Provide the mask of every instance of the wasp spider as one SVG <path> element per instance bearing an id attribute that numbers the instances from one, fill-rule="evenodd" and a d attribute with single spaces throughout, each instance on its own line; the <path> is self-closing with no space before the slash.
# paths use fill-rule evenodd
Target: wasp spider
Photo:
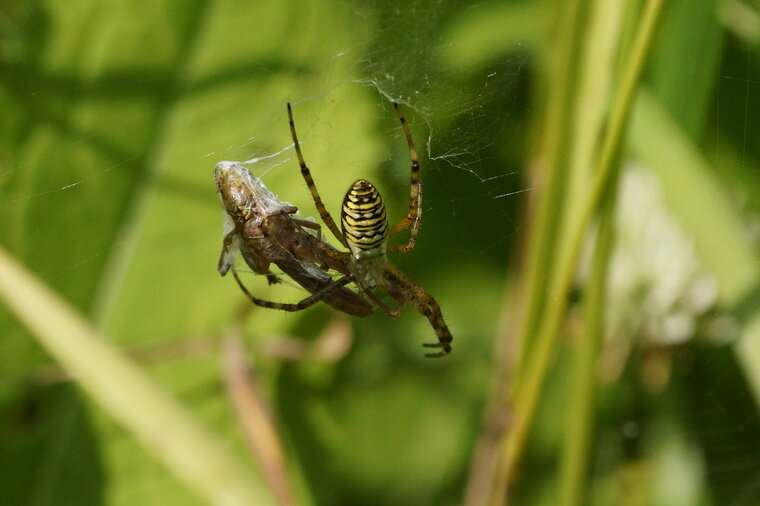
<path id="1" fill-rule="evenodd" d="M 422 208 L 421 204 L 422 196 L 419 174 L 420 167 L 416 150 L 406 121 L 395 101 L 393 104 L 405 134 L 412 162 L 409 212 L 397 224 L 389 228 L 384 204 L 379 193 L 372 183 L 362 179 L 353 183 L 343 199 L 340 230 L 324 205 L 303 156 L 295 129 L 291 105 L 287 104 L 290 129 L 300 168 L 323 222 L 349 252 L 340 252 L 311 234 L 301 234 L 307 243 L 297 251 L 291 250 L 294 256 L 318 266 L 327 273 L 330 268 L 344 275 L 328 284 L 308 288 L 313 294 L 299 304 L 282 304 L 265 301 L 252 296 L 235 274 L 235 278 L 243 291 L 252 302 L 260 306 L 291 311 L 301 310 L 320 300 L 325 300 L 340 309 L 339 304 L 348 305 L 349 298 L 340 292 L 346 284 L 353 282 L 358 286 L 359 294 L 372 301 L 391 317 L 397 317 L 405 304 L 410 303 L 428 319 L 438 338 L 438 343 L 424 343 L 424 347 L 439 348 L 437 352 L 425 354 L 429 357 L 441 357 L 450 354 L 452 337 L 435 299 L 387 260 L 387 251 L 408 252 L 414 248 L 421 221 Z M 407 243 L 402 245 L 388 245 L 387 238 L 409 228 L 410 233 Z M 393 310 L 374 293 L 375 289 L 383 291 L 399 303 Z M 276 242 L 281 246 L 291 241 L 281 239 Z M 358 305 L 351 299 L 351 307 Z"/>
<path id="2" fill-rule="evenodd" d="M 303 156 L 295 129 L 291 105 L 287 106 L 291 133 L 301 171 L 323 222 L 349 252 L 343 253 L 325 249 L 326 255 L 348 259 L 348 269 L 341 271 L 346 277 L 336 280 L 336 285 L 347 279 L 357 284 L 360 293 L 366 296 L 391 317 L 396 317 L 406 303 L 410 303 L 429 320 L 438 338 L 438 343 L 425 343 L 426 347 L 439 348 L 438 352 L 426 354 L 429 358 L 450 354 L 452 337 L 436 300 L 390 262 L 387 258 L 387 251 L 409 252 L 414 248 L 421 221 L 422 207 L 422 195 L 419 177 L 420 167 L 418 157 L 409 128 L 395 100 L 393 104 L 406 138 L 411 158 L 411 177 L 409 209 L 407 215 L 389 229 L 385 206 L 378 191 L 371 182 L 361 179 L 352 184 L 343 198 L 340 230 L 324 205 Z M 410 233 L 406 245 L 388 245 L 388 237 L 398 233 L 410 227 Z M 392 310 L 374 293 L 375 289 L 383 291 L 398 302 L 398 306 Z"/>

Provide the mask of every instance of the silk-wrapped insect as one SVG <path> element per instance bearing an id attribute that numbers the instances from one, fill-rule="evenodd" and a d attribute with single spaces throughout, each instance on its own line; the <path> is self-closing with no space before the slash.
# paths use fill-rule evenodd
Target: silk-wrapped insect
<path id="1" fill-rule="evenodd" d="M 240 287 L 254 304 L 264 307 L 289 311 L 299 311 L 322 300 L 336 309 L 355 316 L 366 316 L 374 312 L 371 303 L 359 294 L 345 287 L 350 280 L 334 280 L 328 270 L 332 269 L 345 274 L 348 270 L 347 260 L 318 237 L 320 226 L 315 222 L 299 216 L 297 207 L 281 201 L 256 177 L 251 174 L 246 167 L 238 162 L 222 161 L 215 166 L 214 174 L 217 188 L 225 213 L 224 237 L 222 250 L 218 265 L 218 272 L 223 276 L 231 269 Z M 251 269 L 256 273 L 266 275 L 270 283 L 277 282 L 277 276 L 270 271 L 270 265 L 274 264 L 286 275 L 312 294 L 298 303 L 281 303 L 268 301 L 254 297 L 243 284 L 234 268 L 234 261 L 238 251 Z"/>

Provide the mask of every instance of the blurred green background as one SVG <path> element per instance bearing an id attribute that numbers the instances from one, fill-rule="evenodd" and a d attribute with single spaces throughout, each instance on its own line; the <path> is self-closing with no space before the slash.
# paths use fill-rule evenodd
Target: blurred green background
<path id="1" fill-rule="evenodd" d="M 156 379 L 245 462 L 245 472 L 258 473 L 226 392 L 218 342 L 247 303 L 234 282 L 215 271 L 222 240 L 221 211 L 211 175 L 216 161 L 263 158 L 249 167 L 273 192 L 308 215 L 317 215 L 291 150 L 285 103 L 291 101 L 306 159 L 325 202 L 335 217 L 346 187 L 361 176 L 379 185 L 393 222 L 404 214 L 408 201 L 409 154 L 389 99 L 399 99 L 421 156 L 425 203 L 422 229 L 414 252 L 391 259 L 438 300 L 455 339 L 450 357 L 427 361 L 419 344 L 435 338 L 427 319 L 409 307 L 396 321 L 379 312 L 338 331 L 342 317 L 323 304 L 294 315 L 255 308 L 245 318 L 244 339 L 261 388 L 282 436 L 297 505 L 462 505 L 477 447 L 489 444 L 489 399 L 512 370 L 514 341 L 510 325 L 523 294 L 515 285 L 524 264 L 525 238 L 536 225 L 530 199 L 548 198 L 541 190 L 546 132 L 552 129 L 551 100 L 559 85 L 552 69 L 566 67 L 574 90 L 583 88 L 583 68 L 613 76 L 586 104 L 573 95 L 565 106 L 573 132 L 558 159 L 568 160 L 567 186 L 582 198 L 590 192 L 588 178 L 573 186 L 572 161 L 582 142 L 584 113 L 605 109 L 640 19 L 642 1 L 580 1 L 570 37 L 581 50 L 568 51 L 561 45 L 566 8 L 561 1 L 262 2 L 182 0 L 83 2 L 3 0 L 0 8 L 0 244 L 92 321 L 116 346 L 133 351 L 146 374 Z M 756 330 L 760 193 L 760 3 L 756 0 L 666 0 L 626 139 L 618 156 L 622 168 L 613 249 L 606 278 L 607 332 L 594 366 L 593 434 L 585 455 L 589 473 L 577 504 L 739 505 L 760 503 L 760 358 Z M 70 380 L 5 306 L 0 306 L 0 504 L 204 504 Z M 512 496 L 515 504 L 558 504 L 563 441 L 574 398 L 569 388 L 574 344 L 583 338 L 581 308 L 594 240 L 590 231 L 561 334 Z M 297 302 L 304 292 L 248 274 L 243 277 L 253 294 L 273 300 Z M 283 349 L 301 348 L 337 338 L 347 351 L 284 354 Z M 619 33 L 608 38 L 593 29 L 605 15 L 618 20 Z M 534 290 L 551 300 L 543 281 Z"/>

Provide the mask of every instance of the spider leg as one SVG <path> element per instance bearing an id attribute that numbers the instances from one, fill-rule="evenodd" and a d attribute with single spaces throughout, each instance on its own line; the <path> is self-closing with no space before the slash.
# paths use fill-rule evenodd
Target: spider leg
<path id="1" fill-rule="evenodd" d="M 361 285 L 357 283 L 362 293 L 366 295 L 379 307 L 389 316 L 393 318 L 397 317 L 400 313 L 406 303 L 405 299 L 401 298 L 398 305 L 395 310 L 391 310 L 389 306 L 387 305 L 378 297 L 372 291 L 365 288 Z"/>
<path id="2" fill-rule="evenodd" d="M 421 221 L 421 186 L 419 178 L 420 166 L 418 157 L 408 125 L 399 107 L 397 102 L 393 101 L 393 105 L 403 129 L 408 145 L 412 162 L 411 169 L 410 201 L 408 214 L 389 230 L 389 235 L 394 235 L 406 229 L 411 225 L 410 236 L 408 244 L 397 249 L 393 247 L 396 251 L 407 252 L 412 250 L 415 244 Z"/>
<path id="3" fill-rule="evenodd" d="M 438 343 L 424 343 L 422 346 L 432 348 L 442 348 L 439 352 L 426 354 L 425 356 L 431 358 L 436 358 L 448 355 L 451 351 L 451 343 L 453 338 L 444 320 L 440 307 L 433 297 L 416 284 L 395 266 L 388 264 L 386 274 L 386 279 L 390 281 L 394 287 L 399 288 L 399 295 L 402 295 L 409 302 L 422 314 L 427 318 L 434 330 L 438 339 Z"/>
<path id="4" fill-rule="evenodd" d="M 434 299 L 420 288 L 417 287 L 424 302 L 420 304 L 417 300 L 411 303 L 429 320 L 435 331 L 439 341 L 438 343 L 423 343 L 423 347 L 434 348 L 441 348 L 441 351 L 434 353 L 428 353 L 424 355 L 429 358 L 436 358 L 448 355 L 451 351 L 451 342 L 453 339 L 449 330 L 443 318 L 440 307 Z"/>
<path id="5" fill-rule="evenodd" d="M 300 311 L 309 307 L 321 300 L 332 291 L 347 284 L 353 280 L 350 276 L 346 276 L 331 283 L 308 297 L 297 303 L 283 303 L 273 302 L 262 299 L 256 298 L 249 292 L 240 279 L 234 267 L 232 271 L 234 278 L 243 292 L 249 299 L 254 304 L 258 306 L 292 312 Z"/>
<path id="6" fill-rule="evenodd" d="M 448 355 L 451 351 L 451 342 L 453 338 L 443 318 L 440 307 L 434 299 L 420 288 L 417 287 L 422 294 L 424 304 L 419 304 L 416 300 L 411 303 L 429 320 L 435 331 L 439 341 L 438 343 L 424 343 L 423 346 L 430 348 L 441 348 L 441 351 L 434 353 L 428 353 L 424 355 L 429 358 L 436 358 Z"/>
<path id="7" fill-rule="evenodd" d="M 422 196 L 421 185 L 419 185 L 418 200 L 416 207 L 416 211 L 417 213 L 414 222 L 407 244 L 401 245 L 389 245 L 389 249 L 393 251 L 406 253 L 412 251 L 416 243 L 418 229 L 421 223 L 422 207 L 421 200 L 422 202 Z M 389 234 L 393 234 L 393 229 L 390 230 Z"/>
<path id="8" fill-rule="evenodd" d="M 340 243 L 347 247 L 349 247 L 342 233 L 325 207 L 309 170 L 305 162 L 301 151 L 294 124 L 291 105 L 289 102 L 287 106 L 289 122 L 292 138 L 299 163 L 301 169 L 301 173 L 309 189 L 314 201 L 316 207 L 323 221 Z"/>

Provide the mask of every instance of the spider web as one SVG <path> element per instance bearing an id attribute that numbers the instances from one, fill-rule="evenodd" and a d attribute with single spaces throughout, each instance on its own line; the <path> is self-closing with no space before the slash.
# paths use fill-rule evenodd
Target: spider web
<path id="1" fill-rule="evenodd" d="M 354 179 L 369 178 L 381 188 L 392 222 L 403 216 L 408 202 L 409 152 L 389 101 L 399 100 L 422 160 L 423 223 L 417 248 L 397 262 L 439 300 L 460 346 L 488 363 L 508 256 L 520 234 L 519 195 L 532 190 L 523 175 L 533 111 L 531 91 L 536 41 L 547 15 L 536 2 L 493 4 L 411 0 L 406 2 L 334 3 L 275 9 L 230 7 L 211 2 L 162 11 L 164 3 L 129 23 L 120 23 L 130 9 L 117 12 L 94 6 L 13 7 L 2 40 L 2 55 L 11 63 L 3 73 L 0 168 L 2 243 L 121 343 L 132 344 L 220 329 L 241 297 L 231 285 L 221 289 L 215 267 L 221 245 L 221 215 L 210 172 L 217 160 L 248 160 L 250 168 L 280 199 L 295 203 L 304 216 L 316 214 L 290 145 L 285 102 L 292 102 L 304 153 L 328 209 L 336 216 L 344 191 Z M 759 496 L 755 411 L 726 350 L 701 348 L 685 351 L 697 364 L 680 384 L 689 407 L 677 422 L 685 426 L 687 459 L 704 463 L 705 456 L 691 454 L 696 439 L 714 464 L 703 471 L 733 504 L 754 504 Z M 715 75 L 716 88 L 707 123 L 714 142 L 701 147 L 708 162 L 737 181 L 736 198 L 757 215 L 756 179 L 758 119 L 757 40 L 750 2 L 724 1 L 724 59 L 713 68 L 700 66 L 703 54 L 693 54 L 694 64 L 674 71 L 678 83 Z M 360 329 L 365 341 L 403 348 L 409 356 L 420 353 L 417 344 L 432 333 L 423 317 L 410 311 L 392 328 L 376 319 Z M 5 313 L 0 321 L 8 330 L 0 355 L 22 362 L 31 355 L 22 332 Z M 294 324 L 283 315 L 266 315 L 256 319 L 257 336 L 292 329 L 307 336 L 316 325 Z M 605 427 L 641 427 L 651 406 L 635 405 Z M 252 285 L 263 294 L 282 301 L 300 292 L 283 292 L 250 275 Z M 682 87 L 672 91 L 687 110 L 696 90 Z M 637 446 L 644 446 L 641 430 L 620 431 Z M 178 382 L 185 391 L 207 388 L 199 382 Z M 379 345 L 361 344 L 389 362 Z M 403 342 L 387 343 L 386 333 L 406 336 Z M 11 380 L 17 380 L 11 359 L 4 367 Z M 153 19 L 162 30 L 144 26 L 140 19 Z M 478 413 L 480 399 L 473 400 L 469 413 Z M 143 26 L 140 37 L 130 36 L 134 26 Z M 757 230 L 756 218 L 750 218 L 749 232 Z"/>

